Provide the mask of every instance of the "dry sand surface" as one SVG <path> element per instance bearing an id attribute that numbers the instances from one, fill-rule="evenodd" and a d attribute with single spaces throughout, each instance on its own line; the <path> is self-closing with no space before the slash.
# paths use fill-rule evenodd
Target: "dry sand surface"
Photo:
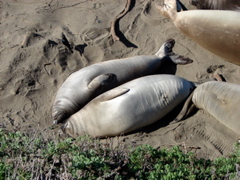
<path id="1" fill-rule="evenodd" d="M 240 84 L 240 67 L 227 62 L 204 49 L 177 31 L 171 22 L 160 15 L 154 7 L 154 1 L 146 0 L 135 0 L 130 11 L 119 22 L 119 33 L 122 41 L 113 41 L 110 32 L 110 21 L 125 8 L 126 0 L 43 0 L 1 0 L 0 5 L 1 18 L 0 23 L 1 32 L 0 47 L 0 103 L 1 119 L 0 128 L 25 131 L 46 131 L 53 132 L 49 128 L 52 124 L 51 109 L 56 92 L 65 79 L 72 73 L 84 67 L 97 62 L 137 55 L 153 55 L 167 38 L 174 38 L 176 42 L 174 52 L 189 57 L 195 61 L 191 64 L 177 67 L 176 74 L 189 80 L 202 82 L 213 75 L 207 71 L 220 67 L 220 71 L 228 82 Z M 167 124 L 174 118 L 173 114 L 146 129 L 126 136 L 116 137 L 111 139 L 115 144 L 121 142 L 128 144 L 149 144 L 155 147 L 170 147 L 174 145 L 181 145 L 186 152 L 191 150 L 197 153 L 198 157 L 214 158 L 231 152 L 233 143 L 238 141 L 239 135 L 226 128 L 205 111 L 200 110 L 188 119 L 178 123 Z M 63 32 L 74 48 L 72 53 L 61 41 Z M 184 0 L 183 2 L 189 10 L 195 8 L 188 4 L 189 0 Z"/>

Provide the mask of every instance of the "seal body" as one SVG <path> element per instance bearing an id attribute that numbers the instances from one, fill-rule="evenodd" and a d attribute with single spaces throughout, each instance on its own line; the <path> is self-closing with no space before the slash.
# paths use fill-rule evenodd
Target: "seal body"
<path id="1" fill-rule="evenodd" d="M 235 10 L 239 11 L 240 9 L 240 1 L 238 0 L 192 0 L 191 3 L 191 4 L 195 6 L 199 9 L 204 9 L 221 10 Z"/>
<path id="2" fill-rule="evenodd" d="M 149 125 L 159 120 L 167 114 L 188 97 L 188 96 L 195 87 L 193 83 L 177 76 L 171 75 L 150 75 L 152 76 L 147 76 L 136 79 L 117 87 L 102 94 L 95 98 L 79 111 L 70 117 L 62 128 L 63 132 L 73 137 L 80 136 L 86 134 L 96 137 L 102 137 L 119 135 L 121 134 L 130 132 Z"/>
<path id="3" fill-rule="evenodd" d="M 102 62 L 85 67 L 74 73 L 69 76 L 66 80 L 61 86 L 58 91 L 53 105 L 52 112 L 53 118 L 55 123 L 59 123 L 65 120 L 70 116 L 79 110 L 91 100 L 98 95 L 106 91 L 131 80 L 143 76 L 157 73 L 164 60 L 170 60 L 177 64 L 187 64 L 192 62 L 192 60 L 177 55 L 172 52 L 172 49 L 175 43 L 174 39 L 169 39 L 162 45 L 160 49 L 155 55 L 145 56 L 136 56 L 123 59 L 119 59 Z"/>
<path id="4" fill-rule="evenodd" d="M 157 5 L 157 7 L 160 11 L 160 13 L 171 19 L 174 24 L 181 32 L 206 49 L 230 62 L 235 64 L 240 65 L 240 53 L 239 49 L 240 45 L 240 25 L 239 21 L 240 17 L 240 12 L 236 11 L 210 10 L 194 10 L 178 12 L 176 10 L 176 0 L 165 0 L 165 5 Z"/>
<path id="5" fill-rule="evenodd" d="M 240 101 L 240 85 L 233 84 L 224 82 L 212 81 L 201 84 L 194 91 L 192 100 L 196 107 L 202 109 L 206 110 L 208 112 L 220 122 L 226 126 L 227 127 L 239 134 L 240 134 L 240 107 L 238 106 Z"/>

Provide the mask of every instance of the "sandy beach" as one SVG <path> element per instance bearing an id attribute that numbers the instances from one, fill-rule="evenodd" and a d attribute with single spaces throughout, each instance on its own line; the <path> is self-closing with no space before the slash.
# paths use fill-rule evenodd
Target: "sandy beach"
<path id="1" fill-rule="evenodd" d="M 111 20 L 124 9 L 127 0 L 67 0 L 1 0 L 0 5 L 1 15 L 0 26 L 1 30 L 0 49 L 0 109 L 1 113 L 0 128 L 10 130 L 28 131 L 35 132 L 48 131 L 53 134 L 57 129 L 51 130 L 52 122 L 51 110 L 57 90 L 70 74 L 93 63 L 138 55 L 154 55 L 166 39 L 173 38 L 176 42 L 173 52 L 194 59 L 193 64 L 183 65 L 178 65 L 175 74 L 193 82 L 204 81 L 211 77 L 216 68 L 223 75 L 227 82 L 239 84 L 240 80 L 240 67 L 228 62 L 204 49 L 182 34 L 177 30 L 171 21 L 160 15 L 154 5 L 155 1 L 151 0 L 137 0 L 133 2 L 129 12 L 119 21 L 117 28 L 120 41 L 113 41 L 110 31 Z M 238 141 L 239 135 L 227 128 L 205 111 L 199 110 L 189 118 L 178 123 L 171 123 L 175 114 L 173 113 L 151 126 L 129 135 L 111 138 L 113 142 L 139 145 L 148 144 L 154 147 L 168 147 L 179 145 L 186 151 L 195 151 L 198 157 L 213 158 L 228 154 L 233 151 L 233 144 Z M 72 48 L 69 48 L 62 43 L 62 33 L 67 38 Z M 181 0 L 188 9 L 194 9 L 187 0 Z"/>

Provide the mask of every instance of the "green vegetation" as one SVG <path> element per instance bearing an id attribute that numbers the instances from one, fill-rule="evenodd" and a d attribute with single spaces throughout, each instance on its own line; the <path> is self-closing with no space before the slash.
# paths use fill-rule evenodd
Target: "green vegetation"
<path id="1" fill-rule="evenodd" d="M 6 132 L 0 129 L 0 179 L 161 179 L 165 180 L 176 179 L 236 179 L 240 178 L 239 166 L 240 164 L 240 144 L 235 144 L 235 152 L 226 158 L 222 157 L 214 160 L 197 159 L 191 152 L 185 154 L 177 146 L 170 149 L 157 149 L 147 145 L 142 146 L 135 148 L 127 148 L 120 144 L 114 148 L 109 144 L 102 144 L 97 140 L 87 137 L 81 137 L 75 140 L 71 138 L 67 138 L 64 140 L 49 139 L 41 135 L 25 134 L 17 132 L 15 133 Z"/>

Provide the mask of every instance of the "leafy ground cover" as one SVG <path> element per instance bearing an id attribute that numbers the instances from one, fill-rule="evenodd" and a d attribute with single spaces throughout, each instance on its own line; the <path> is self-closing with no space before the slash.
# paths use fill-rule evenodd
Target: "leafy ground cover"
<path id="1" fill-rule="evenodd" d="M 170 149 L 162 148 L 154 148 L 148 145 L 136 147 L 125 147 L 122 143 L 115 147 L 110 144 L 101 144 L 98 139 L 93 139 L 86 136 L 75 139 L 69 138 L 62 140 L 55 138 L 48 138 L 36 133 L 7 132 L 0 129 L 0 179 L 161 179 L 165 180 L 176 179 L 240 179 L 240 143 L 234 144 L 234 153 L 230 154 L 226 157 L 221 157 L 214 160 L 204 159 L 197 159 L 193 152 L 183 153 L 180 148 L 176 146 Z"/>

